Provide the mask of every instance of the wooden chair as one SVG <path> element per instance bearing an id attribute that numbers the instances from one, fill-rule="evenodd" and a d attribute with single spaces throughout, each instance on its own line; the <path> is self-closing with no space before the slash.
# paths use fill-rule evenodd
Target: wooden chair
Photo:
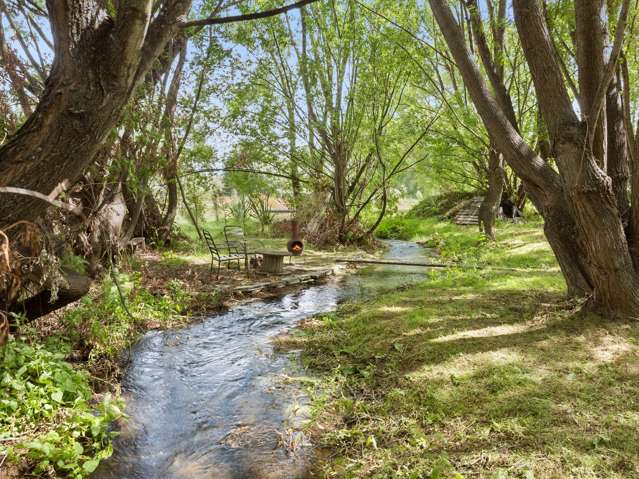
<path id="1" fill-rule="evenodd" d="M 245 256 L 242 254 L 236 254 L 229 251 L 229 255 L 222 255 L 219 249 L 215 243 L 211 234 L 207 230 L 203 230 L 203 235 L 205 239 L 206 243 L 211 255 L 211 265 L 210 270 L 212 273 L 213 269 L 214 262 L 218 263 L 216 279 L 219 279 L 220 272 L 222 263 L 227 263 L 230 265 L 231 262 L 236 261 L 238 265 L 238 269 L 240 269 L 240 262 Z"/>

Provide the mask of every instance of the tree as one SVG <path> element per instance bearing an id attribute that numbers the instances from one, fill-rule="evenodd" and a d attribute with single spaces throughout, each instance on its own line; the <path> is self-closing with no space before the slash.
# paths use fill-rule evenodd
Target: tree
<path id="1" fill-rule="evenodd" d="M 192 3 L 187 0 L 166 0 L 157 5 L 149 0 L 140 0 L 122 3 L 111 10 L 102 2 L 91 0 L 68 2 L 56 2 L 49 0 L 47 4 L 55 54 L 53 65 L 38 105 L 25 123 L 0 149 L 0 176 L 3 185 L 10 185 L 48 194 L 64 181 L 74 182 L 93 159 L 101 144 L 115 124 L 134 91 L 141 83 L 157 58 L 171 41 L 185 28 L 256 18 L 282 13 L 288 9 L 278 8 L 265 13 L 234 16 L 226 19 L 212 18 L 190 21 L 183 21 Z M 32 220 L 41 215 L 47 205 L 32 196 L 11 195 L 0 204 L 0 228 L 21 220 Z M 297 8 L 316 0 L 304 0 L 291 5 Z"/>
<path id="2" fill-rule="evenodd" d="M 54 200 L 63 190 L 68 190 L 95 161 L 101 150 L 111 148 L 104 141 L 113 138 L 113 131 L 126 107 L 164 53 L 180 42 L 180 35 L 198 30 L 207 25 L 221 24 L 274 16 L 317 0 L 303 0 L 270 10 L 223 17 L 218 16 L 224 6 L 235 2 L 216 1 L 210 10 L 210 16 L 196 20 L 184 20 L 191 6 L 190 0 L 166 0 L 159 2 L 140 0 L 113 3 L 90 0 L 59 2 L 51 0 L 46 3 L 52 36 L 53 62 L 41 92 L 25 81 L 35 72 L 45 77 L 38 61 L 30 57 L 28 48 L 23 48 L 34 70 L 22 68 L 20 59 L 10 51 L 0 34 L 0 55 L 13 61 L 15 76 L 9 76 L 27 119 L 0 148 L 0 187 L 4 188 L 0 205 L 0 230 L 8 231 L 11 237 L 19 228 L 14 225 L 24 225 L 40 219 L 51 204 L 61 205 Z M 2 286 L 0 295 L 6 309 L 16 299 L 15 288 Z M 24 247 L 31 233 L 8 238 L 12 249 L 18 251 Z M 40 94 L 37 105 L 32 112 L 28 92 Z M 11 15 L 2 3 L 0 9 L 5 15 Z M 206 14 L 208 6 L 204 3 L 202 13 Z"/>
<path id="3" fill-rule="evenodd" d="M 404 113 L 409 107 L 405 99 L 415 68 L 407 59 L 404 51 L 397 44 L 398 34 L 393 27 L 375 21 L 354 1 L 320 3 L 290 16 L 276 18 L 259 25 L 244 25 L 233 38 L 245 45 L 256 58 L 253 65 L 246 68 L 250 73 L 246 82 L 227 103 L 240 125 L 235 130 L 246 138 L 257 139 L 272 149 L 271 161 L 264 165 L 290 177 L 293 199 L 303 191 L 310 192 L 310 199 L 301 205 L 308 226 L 307 232 L 319 242 L 342 242 L 370 236 L 387 210 L 388 202 L 392 200 L 392 187 L 400 174 L 421 161 L 427 156 L 420 144 L 426 140 L 426 132 L 437 112 L 421 115 L 417 122 Z M 361 228 L 361 216 L 374 210 L 376 214 L 371 219 L 371 227 Z M 382 9 L 400 11 L 397 5 L 377 2 Z"/>
<path id="4" fill-rule="evenodd" d="M 628 234 L 624 231 L 622 214 L 616 197 L 608 161 L 611 152 L 605 148 L 605 135 L 600 134 L 603 125 L 608 126 L 606 115 L 607 92 L 617 71 L 631 0 L 625 0 L 619 13 L 608 11 L 610 18 L 617 17 L 613 49 L 605 61 L 586 61 L 586 53 L 604 57 L 606 41 L 602 41 L 598 32 L 605 30 L 603 2 L 575 2 L 574 19 L 577 26 L 575 41 L 581 59 L 578 77 L 580 89 L 581 118 L 576 114 L 541 0 L 513 0 L 514 14 L 519 38 L 532 76 L 541 113 L 551 146 L 551 154 L 556 166 L 540 157 L 521 136 L 502 105 L 489 90 L 465 43 L 462 32 L 445 0 L 429 0 L 434 15 L 484 124 L 508 162 L 522 179 L 527 192 L 545 220 L 545 232 L 564 274 L 570 295 L 591 295 L 590 306 L 602 312 L 636 316 L 639 312 L 639 280 L 634 266 L 637 223 L 632 217 Z M 632 189 L 632 198 L 639 196 L 639 191 Z"/>

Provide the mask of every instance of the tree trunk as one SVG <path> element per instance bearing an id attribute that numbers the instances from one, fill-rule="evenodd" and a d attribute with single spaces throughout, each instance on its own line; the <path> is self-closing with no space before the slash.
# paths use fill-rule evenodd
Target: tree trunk
<path id="1" fill-rule="evenodd" d="M 576 55 L 578 70 L 580 93 L 580 105 L 582 109 L 582 114 L 586 115 L 591 109 L 600 84 L 604 75 L 604 51 L 606 36 L 606 24 L 603 17 L 604 11 L 604 0 L 575 0 L 574 7 L 576 28 L 575 37 Z M 595 140 L 593 146 L 593 153 L 600 167 L 606 170 L 607 160 L 607 126 L 604 111 L 596 125 Z"/>
<path id="2" fill-rule="evenodd" d="M 24 315 L 29 320 L 36 319 L 44 315 L 61 308 L 81 298 L 88 293 L 91 283 L 91 279 L 87 276 L 68 269 L 63 269 L 62 272 L 67 284 L 59 287 L 56 300 L 51 303 L 51 290 L 47 288 L 36 295 L 11 307 L 11 312 Z"/>
<path id="3" fill-rule="evenodd" d="M 171 230 L 177 216 L 178 204 L 178 189 L 175 175 L 171 176 L 165 175 L 167 183 L 167 208 L 162 223 L 160 235 L 160 239 L 165 242 L 169 240 L 171 235 Z"/>
<path id="4" fill-rule="evenodd" d="M 334 162 L 333 187 L 333 197 L 334 195 L 336 221 L 338 225 L 338 239 L 341 243 L 345 237 L 346 231 L 344 231 L 346 224 L 346 218 L 348 214 L 347 197 L 346 175 L 347 173 L 347 159 L 343 156 L 339 145 L 337 145 Z"/>
<path id="5" fill-rule="evenodd" d="M 492 147 L 489 152 L 488 189 L 480 207 L 479 212 L 480 231 L 483 230 L 487 238 L 492 241 L 496 241 L 495 228 L 495 223 L 499 208 L 502 196 L 504 180 L 503 163 L 502 156 Z"/>
<path id="6" fill-rule="evenodd" d="M 621 92 L 621 82 L 618 75 L 608 89 L 606 104 L 607 131 L 608 135 L 607 146 L 607 171 L 612 181 L 612 187 L 616 198 L 618 210 L 627 225 L 630 206 L 628 195 L 630 172 L 630 165 L 628 151 L 628 145 L 625 125 Z"/>
<path id="7" fill-rule="evenodd" d="M 553 48 L 540 1 L 514 0 L 515 21 L 526 59 L 529 65 L 543 117 L 556 153 L 558 168 L 577 224 L 578 240 L 584 252 L 593 289 L 591 304 L 593 308 L 603 312 L 634 316 L 639 315 L 639 284 L 631 258 L 611 180 L 600 166 L 605 164 L 605 158 L 596 158 L 596 152 L 605 151 L 605 146 L 594 145 L 592 149 L 588 146 L 590 130 L 596 125 L 581 124 L 575 114 Z M 587 104 L 596 105 L 596 98 L 589 98 Z M 578 41 L 589 41 L 585 34 Z M 595 118 L 587 118 L 591 123 Z M 575 20 L 581 21 L 578 14 Z M 600 84 L 595 92 L 600 91 Z"/>
<path id="8" fill-rule="evenodd" d="M 531 70 L 540 105 L 557 158 L 560 176 L 530 148 L 515 130 L 505 114 L 488 90 L 477 67 L 471 59 L 460 30 L 445 0 L 430 0 L 435 17 L 462 74 L 479 114 L 511 166 L 524 181 L 526 190 L 545 219 L 545 232 L 567 281 L 569 294 L 579 294 L 592 290 L 592 306 L 602 312 L 639 315 L 639 290 L 609 178 L 599 168 L 592 151 L 582 149 L 586 142 L 586 132 L 575 116 L 551 42 L 539 0 L 514 0 L 515 20 L 526 58 Z"/>
<path id="9" fill-rule="evenodd" d="M 55 55 L 50 74 L 40 101 L 33 114 L 0 150 L 0 186 L 21 187 L 48 195 L 65 179 L 72 184 L 92 161 L 102 142 L 115 125 L 132 93 L 179 27 L 178 19 L 186 13 L 190 1 L 180 0 L 168 4 L 152 18 L 151 0 L 121 4 L 116 19 L 111 18 L 102 2 L 95 0 L 79 0 L 72 2 L 58 2 L 48 0 L 48 7 L 54 41 Z M 21 220 L 34 220 L 42 214 L 48 205 L 31 196 L 4 195 L 0 205 L 0 228 Z"/>

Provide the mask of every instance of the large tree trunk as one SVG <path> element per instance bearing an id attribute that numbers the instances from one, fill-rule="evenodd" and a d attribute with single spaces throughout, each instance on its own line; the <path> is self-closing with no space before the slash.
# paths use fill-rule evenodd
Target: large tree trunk
<path id="1" fill-rule="evenodd" d="M 584 105 L 588 104 L 587 124 L 581 124 L 575 115 L 550 38 L 541 3 L 537 0 L 530 1 L 514 0 L 515 19 L 522 46 L 532 75 L 542 114 L 555 147 L 558 167 L 576 220 L 579 241 L 583 247 L 593 288 L 592 306 L 601 311 L 633 315 L 639 315 L 639 284 L 631 258 L 611 180 L 600 166 L 607 164 L 604 157 L 597 158 L 595 154 L 605 155 L 605 138 L 598 139 L 598 132 L 594 137 L 594 146 L 589 148 L 590 132 L 599 125 L 594 112 L 598 98 L 590 97 Z M 593 32 L 592 44 L 598 44 L 597 33 Z M 596 94 L 600 94 L 601 83 L 596 90 Z M 588 39 L 578 37 L 578 41 L 588 41 Z M 575 20 L 581 21 L 578 14 Z M 608 90 L 606 85 L 603 94 Z"/>
<path id="2" fill-rule="evenodd" d="M 476 65 L 471 58 L 460 30 L 445 0 L 430 0 L 435 17 L 460 70 L 480 116 L 512 167 L 525 182 L 527 192 L 546 220 L 545 232 L 568 283 L 569 292 L 593 288 L 591 306 L 601 311 L 636 316 L 639 312 L 639 286 L 632 263 L 610 179 L 598 165 L 592 150 L 584 145 L 589 145 L 588 130 L 576 118 L 553 47 L 539 0 L 514 0 L 516 24 L 525 55 L 531 71 L 541 110 L 557 159 L 559 175 L 526 144 L 488 90 Z M 567 205 L 561 203 L 567 199 Z"/>
<path id="3" fill-rule="evenodd" d="M 29 320 L 36 319 L 44 315 L 57 310 L 73 302 L 78 300 L 88 293 L 91 285 L 91 279 L 87 276 L 68 269 L 63 269 L 62 273 L 66 283 L 62 285 L 57 289 L 55 300 L 51 302 L 52 296 L 52 291 L 48 288 L 20 303 L 16 304 L 11 307 L 11 312 L 22 315 Z"/>
<path id="4" fill-rule="evenodd" d="M 80 0 L 69 2 L 47 1 L 55 49 L 55 58 L 40 101 L 34 113 L 0 150 L 0 186 L 15 186 L 48 194 L 65 179 L 73 183 L 92 161 L 102 142 L 114 126 L 134 89 L 142 80 L 154 61 L 177 30 L 179 17 L 186 13 L 190 1 L 175 1 L 165 7 L 151 20 L 151 9 L 153 2 L 149 0 L 121 3 L 116 20 L 110 18 L 103 3 L 96 0 Z M 4 195 L 0 205 L 0 228 L 21 220 L 33 220 L 42 214 L 47 204 L 31 196 Z"/>

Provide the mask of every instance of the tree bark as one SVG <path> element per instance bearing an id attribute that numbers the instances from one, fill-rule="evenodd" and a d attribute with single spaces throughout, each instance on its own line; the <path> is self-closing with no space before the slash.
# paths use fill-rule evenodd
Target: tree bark
<path id="1" fill-rule="evenodd" d="M 63 307 L 81 298 L 88 293 L 91 284 L 91 280 L 88 276 L 63 268 L 62 272 L 67 284 L 60 287 L 57 293 L 57 299 L 51 303 L 51 290 L 47 288 L 34 296 L 12 306 L 10 310 L 11 312 L 24 315 L 29 320 L 33 320 Z"/>
<path id="2" fill-rule="evenodd" d="M 543 117 L 549 128 L 550 139 L 555 146 L 558 167 L 574 214 L 578 233 L 578 240 L 584 251 L 590 274 L 593 290 L 591 305 L 600 311 L 634 316 L 639 314 L 639 282 L 635 273 L 610 177 L 599 166 L 603 161 L 597 161 L 595 150 L 589 147 L 589 129 L 577 119 L 572 107 L 553 48 L 540 1 L 514 0 L 515 21 L 526 59 L 529 65 Z M 590 98 L 591 103 L 596 104 L 596 98 Z"/>
<path id="3" fill-rule="evenodd" d="M 129 2 L 120 5 L 116 19 L 110 18 L 99 0 L 80 0 L 69 2 L 47 1 L 54 41 L 55 55 L 50 75 L 46 82 L 44 92 L 34 113 L 0 150 L 0 186 L 20 187 L 48 194 L 65 179 L 73 183 L 92 161 L 102 142 L 114 126 L 130 96 L 179 27 L 179 18 L 186 13 L 190 1 L 178 0 L 168 3 L 152 19 L 151 0 Z M 22 220 L 34 220 L 42 214 L 47 205 L 35 198 L 4 194 L 0 206 L 0 227 Z"/>
<path id="4" fill-rule="evenodd" d="M 530 148 L 517 132 L 495 99 L 488 90 L 476 64 L 472 60 L 460 30 L 445 0 L 429 0 L 436 20 L 442 32 L 460 71 L 478 112 L 488 131 L 492 134 L 497 146 L 513 169 L 524 182 L 526 191 L 537 208 L 544 217 L 546 236 L 564 274 L 569 294 L 581 296 L 591 291 L 590 277 L 585 255 L 581 245 L 575 239 L 576 225 L 571 211 L 567 206 L 560 177 L 553 169 Z M 549 103 L 558 103 L 565 108 L 562 97 L 543 99 Z M 556 123 L 552 122 L 549 127 L 556 128 Z M 571 105 L 568 100 L 567 107 L 571 111 Z M 552 82 L 558 78 L 551 78 Z"/>
<path id="5" fill-rule="evenodd" d="M 163 171 L 163 175 L 166 182 L 167 190 L 167 207 L 164 215 L 159 233 L 160 239 L 164 242 L 168 242 L 170 237 L 172 228 L 177 214 L 178 206 L 178 190 L 176 177 L 178 173 L 178 149 L 174 140 L 173 131 L 179 88 L 182 81 L 182 74 L 187 55 L 187 40 L 182 38 L 178 45 L 179 51 L 179 58 L 169 88 L 162 120 L 162 124 L 164 131 L 164 139 L 163 152 L 167 163 Z"/>
<path id="6" fill-rule="evenodd" d="M 492 241 L 496 241 L 495 226 L 495 222 L 502 196 L 504 180 L 503 164 L 502 157 L 495 149 L 491 148 L 489 153 L 488 176 L 488 189 L 480 207 L 479 212 L 480 231 L 482 230 L 488 239 Z"/>
<path id="7" fill-rule="evenodd" d="M 598 88 L 604 77 L 604 50 L 607 29 L 604 18 L 604 0 L 575 0 L 574 8 L 576 29 L 575 36 L 576 55 L 580 90 L 580 103 L 583 115 L 587 115 L 591 111 Z M 594 127 L 596 131 L 594 136 L 593 153 L 601 168 L 606 169 L 607 161 L 607 125 L 604 113 Z"/>
<path id="8" fill-rule="evenodd" d="M 607 132 L 608 136 L 607 143 L 607 171 L 612 181 L 612 186 L 617 203 L 618 210 L 622 216 L 624 224 L 628 224 L 628 215 L 630 208 L 628 193 L 630 173 L 630 164 L 628 152 L 628 144 L 624 119 L 621 82 L 618 75 L 608 89 L 606 105 Z"/>

